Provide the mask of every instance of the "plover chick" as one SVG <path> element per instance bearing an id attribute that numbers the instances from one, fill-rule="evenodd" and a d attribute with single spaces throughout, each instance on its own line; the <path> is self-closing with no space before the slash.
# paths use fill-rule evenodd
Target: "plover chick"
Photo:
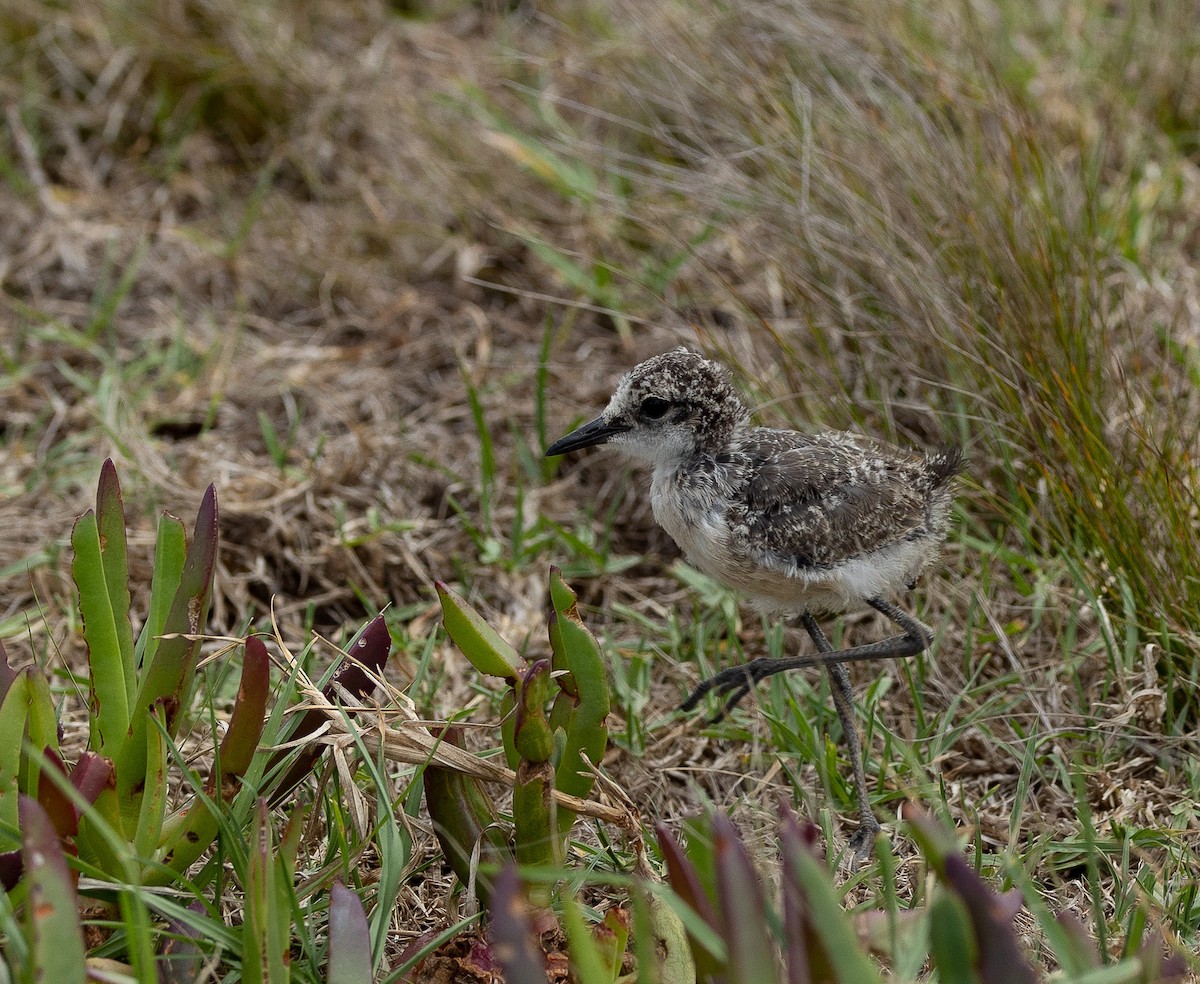
<path id="1" fill-rule="evenodd" d="M 681 347 L 641 363 L 623 377 L 602 414 L 549 446 L 547 457 L 607 443 L 651 464 L 651 503 L 655 517 L 698 570 L 744 595 L 765 614 L 798 617 L 820 655 L 757 659 L 726 669 L 701 683 L 681 707 L 691 711 L 710 690 L 725 698 L 717 720 L 733 708 L 758 681 L 787 670 L 823 664 L 831 675 L 832 694 L 853 768 L 860 823 L 851 845 L 861 855 L 868 854 L 880 827 L 871 810 L 853 709 L 847 662 L 915 656 L 932 641 L 928 628 L 887 599 L 909 588 L 935 557 L 945 537 L 952 500 L 952 480 L 964 465 L 960 448 L 906 452 L 842 432 L 811 434 L 753 426 L 725 368 Z M 835 652 L 815 618 L 870 606 L 901 628 L 901 635 Z"/>

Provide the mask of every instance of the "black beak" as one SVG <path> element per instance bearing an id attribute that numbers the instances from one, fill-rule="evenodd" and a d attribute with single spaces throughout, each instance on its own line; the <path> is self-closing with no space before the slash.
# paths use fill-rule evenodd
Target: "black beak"
<path id="1" fill-rule="evenodd" d="M 585 448 L 605 443 L 614 436 L 630 429 L 627 425 L 607 423 L 603 416 L 594 419 L 556 441 L 548 447 L 545 453 L 547 457 L 565 454 Z"/>

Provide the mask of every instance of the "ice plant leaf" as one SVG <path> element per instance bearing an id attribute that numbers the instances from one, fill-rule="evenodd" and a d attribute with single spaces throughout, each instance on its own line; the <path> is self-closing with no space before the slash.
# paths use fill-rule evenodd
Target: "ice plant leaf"
<path id="1" fill-rule="evenodd" d="M 84 984 L 87 975 L 84 943 L 78 913 L 78 899 L 66 860 L 49 817 L 36 801 L 22 794 L 19 800 L 18 812 L 23 838 L 22 857 L 30 899 L 26 907 L 28 959 L 37 979 L 62 984 Z"/>
<path id="2" fill-rule="evenodd" d="M 562 727 L 565 733 L 565 741 L 557 769 L 556 783 L 558 790 L 584 798 L 591 792 L 595 778 L 590 766 L 599 763 L 605 753 L 608 735 L 607 720 L 611 705 L 605 664 L 597 640 L 579 619 L 575 594 L 562 578 L 561 571 L 552 566 L 549 575 L 551 606 L 548 616 L 548 628 L 555 669 L 561 672 L 555 677 L 563 692 L 556 699 L 552 717 L 554 728 Z M 575 819 L 573 811 L 560 808 L 558 821 L 561 837 L 567 838 Z"/>
<path id="3" fill-rule="evenodd" d="M 28 713 L 28 669 L 21 671 L 10 685 L 3 701 L 0 705 L 0 831 L 1 845 L 14 849 L 18 842 L 4 832 L 18 829 L 18 781 L 22 760 L 22 749 Z"/>
<path id="4" fill-rule="evenodd" d="M 943 881 L 965 905 L 974 932 L 979 980 L 984 984 L 1036 984 L 1037 974 L 1022 950 L 1012 923 L 1013 909 L 1007 900 L 988 887 L 980 876 L 957 853 L 945 856 Z"/>
<path id="5" fill-rule="evenodd" d="M 199 938 L 193 928 L 182 920 L 170 919 L 167 924 L 163 942 L 157 963 L 161 984 L 192 984 L 201 978 L 204 954 L 197 944 Z M 202 902 L 196 901 L 187 906 L 188 910 L 198 915 L 203 915 L 205 910 Z"/>
<path id="6" fill-rule="evenodd" d="M 547 976 L 545 957 L 536 944 L 528 907 L 523 895 L 515 866 L 510 863 L 503 867 L 497 877 L 490 910 L 490 934 L 493 941 L 492 954 L 502 967 L 506 984 L 546 984 Z"/>
<path id="7" fill-rule="evenodd" d="M 868 955 L 860 948 L 852 922 L 847 918 L 824 861 L 817 855 L 811 840 L 791 818 L 785 820 L 782 830 L 784 877 L 794 880 L 794 891 L 803 899 L 808 923 L 812 928 L 812 936 L 806 940 L 814 984 L 824 981 L 859 984 L 880 984 L 881 978 L 879 971 Z"/>
<path id="8" fill-rule="evenodd" d="M 153 660 L 181 579 L 187 548 L 185 526 L 179 519 L 164 512 L 158 519 L 149 611 L 135 646 L 134 656 L 136 667 L 147 667 Z"/>
<path id="9" fill-rule="evenodd" d="M 506 834 L 499 824 L 495 807 L 479 780 L 455 770 L 443 768 L 429 763 L 424 768 L 422 777 L 428 811 L 438 842 L 449 865 L 464 886 L 474 883 L 476 896 L 484 908 L 489 908 L 493 875 L 472 868 L 477 844 L 480 866 L 511 859 L 506 842 Z M 443 741 L 458 745 L 461 729 L 447 728 L 441 735 Z"/>
<path id="10" fill-rule="evenodd" d="M 712 815 L 713 844 L 716 864 L 717 894 L 719 902 L 722 933 L 728 947 L 727 962 L 728 975 L 732 981 L 778 982 L 779 978 L 772 942 L 767 928 L 765 900 L 762 887 L 749 856 L 732 823 L 724 814 L 717 812 Z"/>
<path id="11" fill-rule="evenodd" d="M 524 661 L 512 646 L 497 633 L 472 606 L 448 588 L 441 580 L 435 582 L 443 613 L 443 623 L 449 637 L 479 672 L 514 681 L 524 669 Z"/>
<path id="12" fill-rule="evenodd" d="M 210 484 L 203 497 L 197 515 L 192 542 L 187 552 L 180 581 L 163 628 L 168 637 L 161 640 L 149 664 L 144 667 L 127 739 L 115 760 L 117 789 L 123 803 L 138 797 L 146 780 L 147 728 L 149 718 L 161 704 L 167 735 L 173 736 L 178 726 L 178 715 L 193 682 L 200 646 L 199 634 L 203 632 L 208 616 L 218 541 L 218 514 L 215 488 Z"/>
<path id="13" fill-rule="evenodd" d="M 684 851 L 672 832 L 661 822 L 655 823 L 659 843 L 667 869 L 667 880 L 676 894 L 710 927 L 719 934 L 721 930 L 720 920 L 708 895 L 705 891 L 696 867 Z M 718 973 L 723 962 L 703 946 L 696 937 L 688 932 L 687 937 L 691 948 L 697 971 L 701 978 Z"/>
<path id="14" fill-rule="evenodd" d="M 125 514 L 120 486 L 115 467 L 111 459 L 104 460 L 99 477 L 96 501 L 96 516 L 105 584 L 113 615 L 114 628 L 119 650 L 120 665 L 124 672 L 126 694 L 136 693 L 136 680 L 132 631 L 129 617 L 130 599 L 128 584 L 127 546 Z"/>
<path id="15" fill-rule="evenodd" d="M 59 775 L 60 779 L 57 783 L 44 770 L 40 773 L 37 791 L 37 801 L 49 818 L 59 839 L 67 853 L 74 853 L 73 842 L 68 849 L 67 842 L 72 841 L 78 830 L 78 816 L 72 801 L 63 788 L 68 778 L 66 768 L 60 756 L 52 749 L 46 748 L 43 753 L 45 763 Z"/>
<path id="16" fill-rule="evenodd" d="M 952 892 L 943 889 L 937 892 L 930 905 L 929 916 L 930 957 L 937 971 L 939 981 L 945 984 L 983 984 L 975 971 L 978 954 L 969 916 L 965 904 Z"/>
<path id="17" fill-rule="evenodd" d="M 25 733 L 29 748 L 59 750 L 58 721 L 53 697 L 47 676 L 38 666 L 31 666 L 26 669 L 28 689 L 28 712 Z M 31 794 L 37 787 L 41 764 L 37 755 L 26 752 L 23 756 L 21 771 L 21 788 Z"/>
<path id="18" fill-rule="evenodd" d="M 550 683 L 550 661 L 542 659 L 533 663 L 521 678 L 515 713 L 514 743 L 520 759 L 530 762 L 548 762 L 554 749 L 554 738 L 545 714 L 545 705 L 549 695 Z"/>
<path id="19" fill-rule="evenodd" d="M 252 636 L 245 640 L 242 670 L 238 691 L 229 725 L 220 747 L 219 769 L 224 776 L 242 776 L 250 766 L 264 728 L 266 706 L 269 693 L 270 658 L 265 645 L 260 638 Z"/>
<path id="20" fill-rule="evenodd" d="M 90 743 L 93 750 L 107 757 L 117 754 L 124 743 L 130 720 L 130 700 L 115 616 L 105 576 L 99 532 L 95 512 L 89 510 L 75 522 L 71 538 L 73 552 L 72 575 L 79 593 L 79 605 L 84 627 L 84 636 L 88 651 L 89 677 L 89 702 L 92 730 Z"/>
<path id="21" fill-rule="evenodd" d="M 338 880 L 331 885 L 328 924 L 328 984 L 372 984 L 371 940 L 369 926 L 361 901 L 357 895 Z"/>
<path id="22" fill-rule="evenodd" d="M 174 816 L 164 825 L 160 849 L 165 852 L 164 865 L 174 872 L 183 872 L 213 844 L 220 824 L 211 804 L 229 800 L 237 791 L 236 781 L 250 767 L 265 725 L 265 711 L 269 690 L 269 655 L 263 642 L 256 637 L 249 637 L 246 642 L 238 693 L 229 725 L 220 747 L 220 753 L 206 780 L 203 797 L 197 796 L 184 814 Z M 154 885 L 163 881 L 169 875 L 161 870 L 148 873 L 147 880 Z"/>

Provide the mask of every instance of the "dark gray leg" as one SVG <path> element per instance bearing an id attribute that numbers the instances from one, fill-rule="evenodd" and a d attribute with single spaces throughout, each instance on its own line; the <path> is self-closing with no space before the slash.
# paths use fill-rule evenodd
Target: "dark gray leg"
<path id="1" fill-rule="evenodd" d="M 875 838 L 881 828 L 871 808 L 859 736 L 854 716 L 852 691 L 848 672 L 844 663 L 830 663 L 827 667 L 831 680 L 833 701 L 841 723 L 844 744 L 851 762 L 859 812 L 860 825 L 850 842 L 852 850 L 860 857 L 868 856 L 873 848 Z M 820 653 L 829 654 L 835 651 L 812 614 L 805 613 L 801 618 L 802 623 Z"/>
<path id="2" fill-rule="evenodd" d="M 740 665 L 728 668 L 701 682 L 681 706 L 682 711 L 691 711 L 711 690 L 726 698 L 724 705 L 711 722 L 716 723 L 738 704 L 756 683 L 778 673 L 794 669 L 821 666 L 827 667 L 844 663 L 909 657 L 924 651 L 932 640 L 930 633 L 914 618 L 890 602 L 872 597 L 867 603 L 906 631 L 901 635 L 844 650 L 812 656 L 796 656 L 777 659 L 759 658 Z"/>
<path id="3" fill-rule="evenodd" d="M 685 711 L 693 709 L 706 694 L 712 691 L 726 698 L 723 707 L 711 721 L 717 722 L 743 699 L 756 683 L 781 671 L 823 665 L 831 676 L 833 700 L 842 726 L 844 743 L 851 760 L 859 809 L 860 825 L 849 844 L 860 858 L 870 854 L 880 826 L 871 808 L 859 739 L 853 713 L 852 690 L 844 663 L 908 657 L 924 651 L 932 641 L 929 632 L 914 618 L 890 602 L 878 598 L 866 599 L 870 605 L 904 630 L 903 634 L 873 643 L 838 651 L 834 650 L 816 620 L 808 613 L 801 616 L 801 621 L 819 651 L 817 656 L 796 656 L 778 659 L 760 658 L 738 666 L 728 668 L 701 683 L 680 707 Z"/>

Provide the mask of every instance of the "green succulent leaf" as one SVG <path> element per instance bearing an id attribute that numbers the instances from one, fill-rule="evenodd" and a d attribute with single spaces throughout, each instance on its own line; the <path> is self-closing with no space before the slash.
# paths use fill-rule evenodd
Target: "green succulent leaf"
<path id="1" fill-rule="evenodd" d="M 951 892 L 941 890 L 936 892 L 929 908 L 930 957 L 938 973 L 938 980 L 944 984 L 982 984 L 975 968 L 978 954 L 969 916 L 965 904 Z"/>
<path id="2" fill-rule="evenodd" d="M 515 726 L 514 743 L 520 759 L 532 763 L 548 762 L 554 750 L 554 736 L 545 713 L 545 706 L 550 692 L 550 661 L 539 660 L 532 664 L 521 679 L 515 714 Z"/>
<path id="3" fill-rule="evenodd" d="M 122 748 L 130 721 L 131 694 L 128 688 L 128 677 L 122 661 L 121 643 L 113 603 L 109 596 L 99 531 L 95 513 L 90 509 L 75 524 L 71 538 L 74 555 L 71 571 L 79 593 L 89 667 L 89 702 L 92 726 L 91 748 L 100 754 L 113 758 Z"/>
<path id="4" fill-rule="evenodd" d="M 130 811 L 139 807 L 134 805 L 147 778 L 147 729 L 150 717 L 161 704 L 163 711 L 166 734 L 173 737 L 178 727 L 180 709 L 186 705 L 199 657 L 200 635 L 207 621 L 218 542 L 218 513 L 215 487 L 209 485 L 198 511 L 192 542 L 187 552 L 182 573 L 163 629 L 167 638 L 162 639 L 143 673 L 127 738 L 115 759 L 118 793 Z"/>
<path id="5" fill-rule="evenodd" d="M 514 681 L 524 671 L 524 662 L 515 649 L 494 630 L 472 606 L 448 588 L 444 582 L 436 581 L 436 588 L 443 613 L 443 623 L 450 638 L 478 671 L 485 674 Z"/>
<path id="6" fill-rule="evenodd" d="M 493 877 L 473 867 L 473 859 L 478 844 L 480 866 L 510 859 L 505 836 L 499 824 L 495 807 L 479 780 L 474 777 L 429 763 L 425 766 L 422 776 L 427 808 L 436 837 L 447 861 L 463 885 L 470 885 L 474 879 L 476 897 L 485 908 L 489 907 Z M 442 740 L 458 745 L 460 729 L 448 728 L 442 735 Z"/>
<path id="7" fill-rule="evenodd" d="M 179 519 L 164 512 L 158 520 L 149 610 L 136 644 L 134 652 L 135 666 L 144 668 L 153 661 L 174 599 L 179 587 L 186 555 L 187 544 L 184 524 Z"/>
<path id="8" fill-rule="evenodd" d="M 6 832 L 18 830 L 18 797 L 23 745 L 29 708 L 29 670 L 22 670 L 11 683 L 0 707 L 0 850 L 13 850 L 19 843 L 16 837 Z"/>

